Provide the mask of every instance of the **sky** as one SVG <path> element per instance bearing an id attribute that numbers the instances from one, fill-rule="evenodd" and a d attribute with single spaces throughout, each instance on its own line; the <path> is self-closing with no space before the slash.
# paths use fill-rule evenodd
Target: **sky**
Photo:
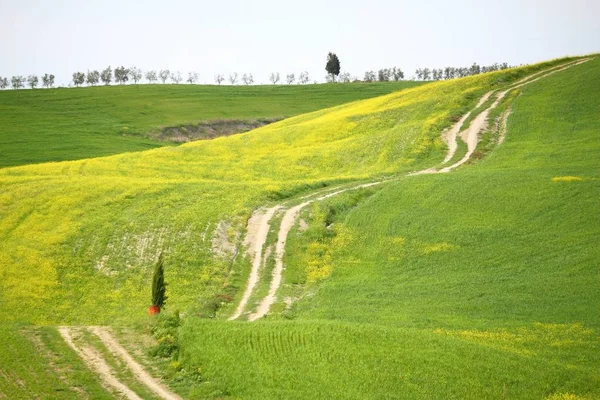
<path id="1" fill-rule="evenodd" d="M 158 1 L 102 0 L 0 0 L 0 76 L 54 73 L 58 84 L 67 85 L 73 72 L 120 66 L 140 68 L 144 71 L 166 69 L 181 72 L 185 79 L 190 71 L 199 72 L 199 83 L 213 83 L 215 74 L 252 73 L 257 83 L 267 83 L 271 72 L 278 72 L 283 76 L 308 71 L 312 81 L 324 81 L 327 52 L 335 52 L 340 60 L 342 69 L 361 79 L 366 71 L 399 66 L 409 79 L 419 67 L 469 66 L 474 62 L 484 65 L 500 62 L 519 65 L 570 55 L 581 55 L 600 51 L 600 0 L 594 0 L 454 0 L 407 1 L 395 0 L 330 1 L 326 0 L 278 1 L 265 0 L 241 1 L 168 0 Z"/>

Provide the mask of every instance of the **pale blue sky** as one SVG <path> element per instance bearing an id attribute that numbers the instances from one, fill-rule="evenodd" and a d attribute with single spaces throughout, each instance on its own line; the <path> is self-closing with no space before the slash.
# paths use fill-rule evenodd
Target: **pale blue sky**
<path id="1" fill-rule="evenodd" d="M 600 0 L 511 0 L 493 1 L 479 0 L 391 1 L 379 0 L 345 1 L 307 0 L 290 2 L 266 0 L 246 1 L 194 1 L 190 0 L 148 1 L 108 0 L 97 1 L 76 0 L 0 0 L 0 76 L 54 73 L 59 83 L 65 84 L 75 70 L 100 69 L 110 65 L 137 66 L 143 70 L 160 69 L 180 70 L 185 77 L 188 71 L 198 71 L 201 83 L 212 83 L 215 73 L 252 72 L 257 83 L 266 82 L 271 71 L 296 74 L 307 69 L 312 80 L 324 80 L 327 51 L 337 52 L 343 69 L 361 78 L 366 70 L 400 66 L 410 78 L 416 68 L 470 65 L 474 61 L 483 64 L 506 61 L 511 64 L 529 63 L 567 55 L 576 55 L 600 51 Z"/>

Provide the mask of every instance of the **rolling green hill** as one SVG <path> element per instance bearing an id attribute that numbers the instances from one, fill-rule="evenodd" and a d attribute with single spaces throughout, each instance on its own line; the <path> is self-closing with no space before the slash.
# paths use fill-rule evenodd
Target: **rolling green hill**
<path id="1" fill-rule="evenodd" d="M 596 58 L 512 91 L 496 112 L 511 109 L 505 141 L 500 145 L 494 125 L 482 138 L 472 162 L 451 173 L 408 176 L 410 172 L 438 165 L 444 159 L 446 147 L 439 136 L 491 90 L 500 90 L 526 76 L 572 60 L 566 59 L 456 80 L 433 83 L 305 114 L 232 137 L 99 158 L 0 169 L 0 319 L 6 323 L 145 326 L 152 269 L 158 253 L 164 251 L 169 300 L 161 323 L 177 311 L 183 312 L 180 331 L 164 335 L 166 345 L 177 342 L 176 361 L 163 363 L 166 380 L 187 398 L 275 399 L 488 398 L 592 399 L 600 397 L 597 367 L 600 363 L 600 281 L 598 271 L 600 224 L 596 210 L 600 187 L 598 123 L 600 60 Z M 268 316 L 254 323 L 228 321 L 248 279 L 251 259 L 231 249 L 242 242 L 251 211 L 276 204 L 298 205 L 307 194 L 382 179 L 386 182 L 319 201 L 305 208 L 287 241 L 283 285 Z M 0 343 L 0 361 L 35 353 L 23 340 L 23 331 L 13 327 L 0 332 L 19 343 L 18 349 Z M 46 331 L 46 346 L 56 346 L 54 327 Z M 268 235 L 275 242 L 278 216 Z M 467 151 L 460 145 L 457 158 Z"/>
<path id="2" fill-rule="evenodd" d="M 52 161 L 61 161 L 103 156 L 126 152 L 145 150 L 169 144 L 158 140 L 152 133 L 158 132 L 161 128 L 212 120 L 254 120 L 260 118 L 288 117 L 356 100 L 374 97 L 422 84 L 422 82 L 403 81 L 382 83 L 333 85 L 255 86 L 173 85 L 136 85 L 40 90 L 0 91 L 0 167 Z"/>
<path id="3" fill-rule="evenodd" d="M 232 268 L 230 259 L 213 256 L 212 240 L 220 220 L 227 224 L 231 235 L 241 231 L 252 209 L 269 202 L 326 185 L 367 179 L 431 166 L 443 158 L 444 148 L 439 133 L 467 109 L 474 106 L 483 93 L 494 87 L 499 87 L 552 64 L 548 63 L 458 80 L 434 83 L 367 100 L 360 101 L 295 117 L 243 134 L 207 141 L 199 141 L 180 146 L 78 161 L 31 165 L 0 170 L 0 241 L 0 263 L 5 266 L 0 287 L 0 316 L 7 321 L 93 324 L 132 320 L 144 315 L 148 299 L 147 285 L 157 254 L 164 249 L 169 277 L 171 306 L 182 310 L 202 306 L 221 291 Z M 244 270 L 248 259 L 239 259 L 235 267 Z"/>
<path id="4" fill-rule="evenodd" d="M 287 255 L 287 284 L 280 296 L 280 314 L 252 324 L 196 320 L 184 325 L 183 346 L 189 366 L 201 366 L 209 383 L 196 393 L 221 393 L 236 398 L 342 399 L 375 398 L 446 398 L 600 399 L 600 274 L 600 219 L 597 212 L 600 195 L 600 124 L 596 110 L 600 109 L 600 60 L 596 59 L 526 86 L 514 100 L 505 142 L 477 163 L 450 174 L 410 176 L 359 196 L 355 193 L 325 201 L 303 215 L 314 227 L 291 237 Z M 298 282 L 311 264 L 311 246 L 323 243 L 331 264 L 331 277 L 316 284 Z M 285 312 L 283 300 L 289 295 L 299 300 Z M 333 230 L 345 240 L 331 238 Z"/>

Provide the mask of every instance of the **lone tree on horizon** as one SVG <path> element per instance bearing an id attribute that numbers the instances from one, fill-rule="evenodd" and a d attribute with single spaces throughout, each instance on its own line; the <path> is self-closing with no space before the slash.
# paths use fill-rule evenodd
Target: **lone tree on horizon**
<path id="1" fill-rule="evenodd" d="M 338 56 L 334 53 L 329 52 L 327 58 L 326 69 L 327 73 L 331 76 L 331 81 L 335 83 L 335 77 L 339 75 L 340 73 L 340 62 Z"/>

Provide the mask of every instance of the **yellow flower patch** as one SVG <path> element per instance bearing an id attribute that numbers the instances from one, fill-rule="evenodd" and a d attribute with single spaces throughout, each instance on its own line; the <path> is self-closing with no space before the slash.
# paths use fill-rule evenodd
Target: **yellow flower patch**
<path id="1" fill-rule="evenodd" d="M 309 257 L 307 268 L 307 282 L 315 282 L 326 278 L 330 276 L 332 271 L 331 262 L 331 255 L 328 250 L 328 246 L 324 244 L 316 242 L 312 242 L 309 246 L 307 250 Z"/>
<path id="2" fill-rule="evenodd" d="M 553 177 L 551 181 L 556 183 L 559 182 L 566 182 L 581 181 L 584 179 L 583 178 L 575 176 L 563 176 L 559 177 Z"/>
<path id="3" fill-rule="evenodd" d="M 546 400 L 583 400 L 584 398 L 572 393 L 556 393 L 548 397 L 546 397 Z"/>
<path id="4" fill-rule="evenodd" d="M 525 356 L 531 356 L 536 354 L 530 347 L 535 346 L 544 348 L 557 347 L 571 347 L 588 346 L 596 343 L 598 338 L 593 329 L 585 328 L 581 323 L 567 324 L 549 324 L 535 323 L 530 328 L 519 328 L 512 331 L 504 330 L 489 331 L 475 330 L 456 330 L 438 329 L 434 330 L 435 334 L 451 336 L 457 338 L 467 341 L 481 344 L 498 349 Z"/>
<path id="5" fill-rule="evenodd" d="M 440 242 L 442 243 L 437 243 L 430 245 L 425 246 L 423 250 L 424 253 L 427 254 L 438 252 L 446 252 L 455 250 L 459 247 L 445 242 Z"/>
<path id="6" fill-rule="evenodd" d="M 394 245 L 404 245 L 406 241 L 407 240 L 403 237 L 398 236 L 390 238 L 391 243 Z"/>

